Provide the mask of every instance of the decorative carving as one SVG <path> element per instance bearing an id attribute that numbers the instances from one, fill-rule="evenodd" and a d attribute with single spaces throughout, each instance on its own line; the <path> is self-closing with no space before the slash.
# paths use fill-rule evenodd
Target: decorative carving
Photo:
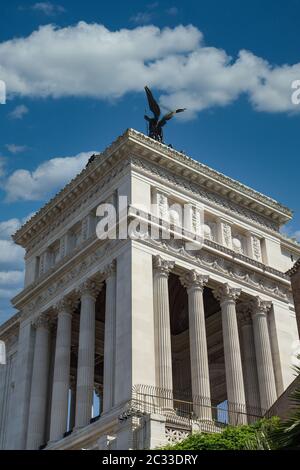
<path id="1" fill-rule="evenodd" d="M 114 260 L 106 266 L 105 267 L 102 272 L 103 272 L 104 276 L 106 279 L 111 276 L 115 275 L 116 271 L 116 261 Z"/>
<path id="2" fill-rule="evenodd" d="M 251 305 L 250 301 L 248 302 L 239 302 L 236 307 L 237 307 L 238 319 L 241 326 L 241 327 L 251 325 L 252 321 L 251 316 Z"/>
<path id="3" fill-rule="evenodd" d="M 251 303 L 252 313 L 253 315 L 258 314 L 262 314 L 266 315 L 268 313 L 272 306 L 272 302 L 270 301 L 264 301 L 258 296 L 254 299 L 252 299 Z"/>
<path id="4" fill-rule="evenodd" d="M 230 225 L 226 223 L 222 223 L 223 237 L 225 246 L 230 247 L 232 246 L 232 240 L 231 227 Z"/>
<path id="5" fill-rule="evenodd" d="M 270 229 L 278 234 L 278 228 L 277 224 L 262 216 L 224 197 L 219 194 L 212 192 L 207 189 L 193 183 L 184 178 L 174 174 L 167 170 L 159 166 L 140 158 L 132 157 L 131 162 L 133 166 L 146 172 L 151 176 L 158 178 L 165 184 L 166 181 L 175 186 L 193 193 L 196 197 L 214 204 L 234 215 L 238 215 L 246 221 L 250 220 L 266 228 Z"/>
<path id="6" fill-rule="evenodd" d="M 202 290 L 203 290 L 204 286 L 208 283 L 209 277 L 208 275 L 204 275 L 199 273 L 195 270 L 193 270 L 186 273 L 180 278 L 182 285 L 188 289 L 188 290 L 192 288 L 198 288 Z"/>
<path id="7" fill-rule="evenodd" d="M 260 239 L 257 237 L 252 235 L 251 238 L 252 248 L 253 254 L 253 258 L 259 261 L 263 260 L 262 259 L 261 246 Z"/>
<path id="8" fill-rule="evenodd" d="M 235 258 L 239 258 L 259 267 L 265 271 L 261 275 L 254 272 L 249 268 L 235 265 L 234 260 L 226 260 L 218 255 L 210 253 L 202 249 L 198 252 L 194 251 L 190 253 L 183 247 L 175 248 L 166 240 L 161 241 L 159 240 L 150 239 L 143 242 L 160 249 L 171 255 L 179 256 L 183 259 L 197 265 L 201 268 L 204 268 L 222 275 L 222 276 L 231 278 L 236 281 L 244 284 L 250 287 L 281 299 L 287 301 L 291 298 L 290 287 L 283 285 L 279 286 L 277 282 L 272 281 L 266 277 L 265 272 L 269 272 L 275 274 L 283 279 L 288 279 L 285 274 L 271 268 L 269 268 L 243 255 L 236 254 Z M 206 240 L 205 243 L 211 245 L 219 250 L 232 255 L 235 252 L 213 242 Z"/>
<path id="9" fill-rule="evenodd" d="M 185 439 L 190 435 L 190 432 L 178 429 L 175 429 L 170 427 L 166 427 L 165 429 L 165 433 L 166 439 L 169 444 L 174 444 L 182 442 Z"/>
<path id="10" fill-rule="evenodd" d="M 241 293 L 241 289 L 232 287 L 227 283 L 220 286 L 213 290 L 213 293 L 216 298 L 220 301 L 220 303 L 231 301 L 232 302 L 236 302 Z"/>
<path id="11" fill-rule="evenodd" d="M 100 283 L 90 279 L 85 281 L 84 281 L 77 290 L 81 296 L 86 295 L 92 296 L 95 301 L 97 297 L 103 286 L 103 283 Z"/>
<path id="12" fill-rule="evenodd" d="M 75 308 L 78 301 L 78 299 L 75 300 L 74 298 L 66 297 L 64 298 L 55 304 L 53 308 L 56 310 L 57 314 L 64 312 L 71 314 L 73 314 Z"/>
<path id="13" fill-rule="evenodd" d="M 50 314 L 40 314 L 33 322 L 33 324 L 34 328 L 38 329 L 41 328 L 50 329 L 52 326 L 53 322 L 49 315 Z"/>
<path id="14" fill-rule="evenodd" d="M 153 262 L 154 271 L 162 275 L 168 276 L 170 271 L 170 270 L 174 268 L 175 263 L 176 262 L 163 259 L 160 255 L 158 255 L 154 257 Z"/>

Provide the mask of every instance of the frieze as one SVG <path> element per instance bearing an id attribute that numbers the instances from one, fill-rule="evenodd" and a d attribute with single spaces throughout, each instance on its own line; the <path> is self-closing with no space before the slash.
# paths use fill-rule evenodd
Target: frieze
<path id="1" fill-rule="evenodd" d="M 181 257 L 186 261 L 190 262 L 200 267 L 211 271 L 233 281 L 241 283 L 251 288 L 272 296 L 277 298 L 286 302 L 292 301 L 289 287 L 281 285 L 277 282 L 268 279 L 265 275 L 254 272 L 249 269 L 243 267 L 235 264 L 234 261 L 224 259 L 219 256 L 208 252 L 204 249 L 191 252 L 185 249 L 185 244 L 181 240 L 171 241 L 171 243 L 167 240 L 162 241 L 152 239 L 143 240 L 144 243 L 163 251 L 171 256 L 173 255 Z"/>
<path id="2" fill-rule="evenodd" d="M 202 199 L 228 210 L 235 215 L 237 214 L 248 221 L 249 219 L 262 227 L 270 229 L 278 234 L 278 225 L 259 215 L 254 212 L 235 203 L 216 193 L 211 192 L 206 189 L 202 189 L 200 185 L 196 185 L 188 181 L 184 178 L 173 174 L 167 170 L 145 160 L 140 157 L 132 157 L 131 161 L 134 166 L 143 170 L 154 176 L 158 177 L 163 180 L 167 180 L 171 184 L 191 192 Z"/>
<path id="3" fill-rule="evenodd" d="M 56 298 L 60 294 L 64 294 L 67 289 L 74 284 L 74 292 L 82 283 L 82 279 L 84 275 L 106 257 L 116 245 L 117 241 L 111 240 L 103 246 L 99 247 L 92 253 L 86 256 L 84 260 L 76 265 L 37 295 L 37 296 L 22 308 L 22 320 L 30 316 L 35 312 L 41 310 L 43 306 L 50 302 L 51 300 Z M 53 306 L 53 307 L 57 306 L 57 300 Z M 103 280 L 105 276 L 103 272 Z M 102 270 L 98 272 L 101 274 Z"/>

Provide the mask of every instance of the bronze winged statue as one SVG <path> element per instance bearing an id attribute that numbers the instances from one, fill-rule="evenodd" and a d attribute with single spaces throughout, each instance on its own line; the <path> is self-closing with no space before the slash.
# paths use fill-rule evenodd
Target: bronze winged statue
<path id="1" fill-rule="evenodd" d="M 163 126 L 176 114 L 182 112 L 186 110 L 186 108 L 182 108 L 174 110 L 175 111 L 170 111 L 166 114 L 160 119 L 161 111 L 159 106 L 156 100 L 155 100 L 151 91 L 146 85 L 145 90 L 147 96 L 149 107 L 152 112 L 154 116 L 151 118 L 145 114 L 144 118 L 148 123 L 148 136 L 160 142 L 163 142 Z"/>

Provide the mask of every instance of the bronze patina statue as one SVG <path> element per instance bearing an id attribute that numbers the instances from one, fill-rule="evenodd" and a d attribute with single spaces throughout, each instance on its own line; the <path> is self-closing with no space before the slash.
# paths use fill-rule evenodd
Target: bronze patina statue
<path id="1" fill-rule="evenodd" d="M 152 93 L 150 89 L 145 85 L 145 91 L 147 96 L 149 107 L 155 117 L 150 118 L 146 114 L 144 117 L 148 124 L 148 136 L 160 142 L 163 142 L 163 126 L 176 114 L 182 112 L 186 110 L 186 108 L 182 108 L 174 110 L 175 111 L 170 111 L 166 114 L 160 119 L 161 112 L 160 108 L 158 104 L 154 98 Z"/>

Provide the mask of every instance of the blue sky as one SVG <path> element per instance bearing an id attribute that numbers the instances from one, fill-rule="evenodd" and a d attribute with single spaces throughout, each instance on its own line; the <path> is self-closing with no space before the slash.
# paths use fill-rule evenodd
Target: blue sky
<path id="1" fill-rule="evenodd" d="M 22 249 L 11 244 L 10 235 L 31 214 L 83 167 L 90 153 L 102 150 L 129 126 L 145 132 L 143 117 L 146 105 L 143 86 L 148 83 L 165 108 L 188 107 L 188 112 L 167 125 L 165 141 L 196 159 L 278 200 L 295 211 L 294 220 L 286 230 L 300 239 L 299 153 L 300 106 L 293 105 L 290 100 L 292 80 L 300 79 L 299 31 L 300 23 L 300 0 L 271 0 L 244 2 L 235 0 L 185 1 L 129 1 L 125 2 L 73 1 L 43 2 L 12 0 L 1 2 L 0 23 L 0 80 L 5 80 L 8 91 L 7 105 L 0 105 L 0 323 L 10 316 L 9 298 L 20 289 L 23 279 Z"/>

